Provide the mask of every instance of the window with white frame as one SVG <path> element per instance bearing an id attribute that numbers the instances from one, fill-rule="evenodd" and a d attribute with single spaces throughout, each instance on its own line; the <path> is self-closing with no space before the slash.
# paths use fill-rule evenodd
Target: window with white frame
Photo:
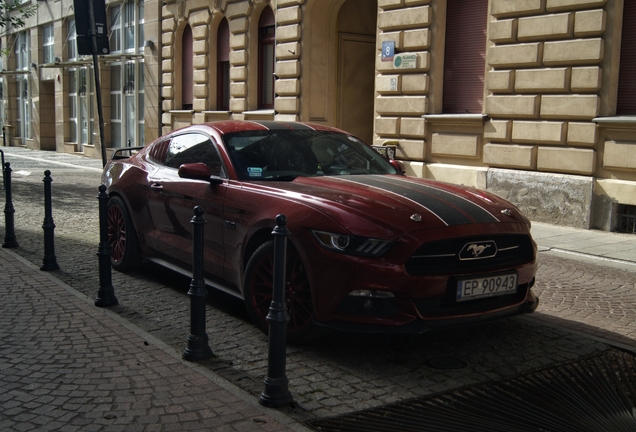
<path id="1" fill-rule="evenodd" d="M 111 18 L 110 23 L 110 35 L 109 40 L 111 53 L 121 52 L 121 5 L 114 5 L 110 7 Z"/>
<path id="2" fill-rule="evenodd" d="M 67 58 L 70 60 L 75 60 L 77 57 L 77 45 L 76 41 L 77 39 L 76 28 L 74 19 L 68 19 L 68 28 L 67 45 L 66 43 L 67 49 Z"/>
<path id="3" fill-rule="evenodd" d="M 43 37 L 42 41 L 43 45 L 43 63 L 53 63 L 55 58 L 54 51 L 54 27 L 52 23 L 47 25 L 43 26 Z"/>
<path id="4" fill-rule="evenodd" d="M 26 31 L 17 33 L 14 50 L 16 58 L 16 71 L 26 71 L 27 73 L 16 75 L 16 127 L 15 132 L 17 137 L 24 139 L 28 139 L 32 138 L 31 118 L 31 104 L 29 90 L 29 74 L 28 74 L 30 62 L 30 34 Z"/>
<path id="5" fill-rule="evenodd" d="M 93 106 L 94 96 L 92 70 L 89 66 L 83 66 L 79 65 L 68 69 L 68 110 L 69 132 L 68 141 L 77 144 L 77 151 L 83 151 L 83 144 L 93 144 L 94 110 Z M 68 24 L 67 53 L 71 62 L 79 60 L 77 53 L 75 19 L 69 19 Z"/>
<path id="6" fill-rule="evenodd" d="M 143 54 L 144 44 L 144 5 L 143 0 L 134 0 L 110 6 L 110 44 L 111 54 L 122 54 L 121 60 L 110 63 L 110 93 L 111 109 L 110 114 L 111 136 L 111 148 L 145 145 L 144 131 L 144 65 L 143 56 L 134 56 L 134 54 Z"/>

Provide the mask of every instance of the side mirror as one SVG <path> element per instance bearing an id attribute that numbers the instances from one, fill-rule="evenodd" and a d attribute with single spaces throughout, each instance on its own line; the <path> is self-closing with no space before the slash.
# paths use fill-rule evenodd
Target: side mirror
<path id="1" fill-rule="evenodd" d="M 223 182 L 223 179 L 217 176 L 212 176 L 209 169 L 206 164 L 201 162 L 184 164 L 179 167 L 178 172 L 179 177 L 183 178 L 199 180 L 206 180 L 213 184 L 219 184 Z"/>
<path id="2" fill-rule="evenodd" d="M 394 159 L 390 159 L 389 162 L 396 170 L 398 174 L 403 175 L 405 175 L 405 171 L 406 173 L 404 166 L 402 162 Z"/>

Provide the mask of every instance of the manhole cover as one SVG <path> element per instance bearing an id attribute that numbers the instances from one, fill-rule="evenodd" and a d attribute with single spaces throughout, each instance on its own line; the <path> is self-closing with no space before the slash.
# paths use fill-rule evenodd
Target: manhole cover
<path id="1" fill-rule="evenodd" d="M 317 431 L 332 432 L 340 431 L 355 432 L 393 431 L 398 432 L 437 431 L 472 432 L 539 432 L 569 432 L 576 431 L 603 432 L 636 431 L 636 360 L 633 355 L 615 350 L 605 352 L 563 364 L 522 374 L 510 379 L 491 382 L 330 418 L 308 421 L 306 425 Z"/>

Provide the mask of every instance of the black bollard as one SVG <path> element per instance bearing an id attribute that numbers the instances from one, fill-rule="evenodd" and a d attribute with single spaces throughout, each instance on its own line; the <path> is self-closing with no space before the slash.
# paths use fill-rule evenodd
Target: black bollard
<path id="1" fill-rule="evenodd" d="M 11 179 L 11 171 L 10 164 L 8 161 L 4 166 L 6 197 L 6 203 L 4 211 L 5 215 L 5 235 L 4 242 L 2 245 L 3 248 L 13 248 L 19 246 L 16 239 L 14 225 L 14 218 L 15 210 L 12 202 Z"/>
<path id="2" fill-rule="evenodd" d="M 118 301 L 115 295 L 112 284 L 111 263 L 111 250 L 108 238 L 107 205 L 109 198 L 106 192 L 107 187 L 103 184 L 99 186 L 99 193 L 97 197 L 99 201 L 99 223 L 100 241 L 97 254 L 99 267 L 99 286 L 95 302 L 95 306 L 101 307 L 118 305 Z"/>
<path id="3" fill-rule="evenodd" d="M 278 407 L 293 403 L 293 397 L 288 388 L 288 380 L 285 373 L 286 365 L 286 350 L 287 328 L 289 317 L 285 302 L 284 294 L 286 267 L 286 243 L 289 230 L 286 225 L 287 219 L 285 215 L 279 214 L 276 218 L 276 226 L 273 231 L 274 239 L 274 258 L 273 295 L 269 312 L 266 318 L 269 324 L 268 340 L 269 344 L 268 359 L 268 373 L 264 380 L 265 388 L 259 399 L 260 404 L 269 407 Z"/>
<path id="4" fill-rule="evenodd" d="M 3 183 L 2 188 L 4 191 L 5 187 L 6 180 L 5 175 L 5 171 L 4 166 L 5 168 L 5 162 L 4 151 L 2 150 L 0 150 L 1 159 L 2 163 L 2 173 Z"/>
<path id="5" fill-rule="evenodd" d="M 190 317 L 191 329 L 187 339 L 187 346 L 184 350 L 183 354 L 183 358 L 190 361 L 202 360 L 213 355 L 212 351 L 208 344 L 208 336 L 206 332 L 206 307 L 205 300 L 208 294 L 203 276 L 203 260 L 204 256 L 203 229 L 206 221 L 203 217 L 204 209 L 200 206 L 194 208 L 194 216 L 191 221 L 193 225 L 193 277 L 188 294 L 191 300 L 191 309 Z"/>
<path id="6" fill-rule="evenodd" d="M 43 180 L 44 184 L 45 210 L 45 215 L 42 227 L 44 231 L 44 249 L 43 264 L 40 266 L 40 270 L 47 271 L 60 269 L 56 259 L 54 244 L 54 233 L 55 225 L 52 216 L 52 207 L 51 184 L 52 182 L 50 169 L 44 172 L 45 176 Z"/>

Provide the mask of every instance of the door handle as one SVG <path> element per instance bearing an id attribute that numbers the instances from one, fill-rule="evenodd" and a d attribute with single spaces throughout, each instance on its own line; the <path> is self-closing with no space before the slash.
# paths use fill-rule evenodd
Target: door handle
<path id="1" fill-rule="evenodd" d="M 150 186 L 151 189 L 159 191 L 163 189 L 163 186 L 159 183 L 152 183 Z"/>

